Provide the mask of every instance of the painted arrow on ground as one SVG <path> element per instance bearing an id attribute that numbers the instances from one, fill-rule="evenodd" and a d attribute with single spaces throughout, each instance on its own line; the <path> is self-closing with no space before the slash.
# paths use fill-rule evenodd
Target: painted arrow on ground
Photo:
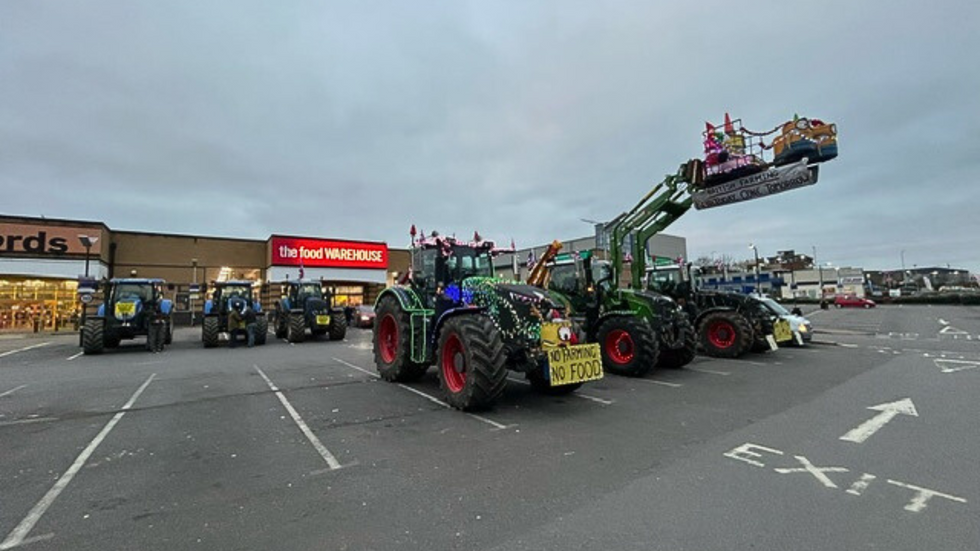
<path id="1" fill-rule="evenodd" d="M 867 409 L 881 412 L 839 438 L 841 440 L 857 443 L 862 443 L 884 426 L 895 417 L 900 414 L 917 417 L 918 413 L 911 399 L 907 398 L 897 401 L 868 407 Z"/>
<path id="2" fill-rule="evenodd" d="M 935 365 L 940 368 L 942 373 L 950 373 L 972 369 L 980 368 L 980 361 L 957 360 L 951 359 L 933 359 Z"/>

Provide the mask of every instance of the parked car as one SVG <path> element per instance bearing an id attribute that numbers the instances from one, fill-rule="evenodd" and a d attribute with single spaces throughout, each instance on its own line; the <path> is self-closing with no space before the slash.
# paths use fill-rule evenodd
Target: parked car
<path id="1" fill-rule="evenodd" d="M 873 308 L 877 305 L 874 301 L 853 295 L 839 295 L 835 297 L 834 304 L 836 308 L 849 307 Z"/>
<path id="2" fill-rule="evenodd" d="M 374 327 L 375 317 L 374 307 L 370 305 L 360 305 L 355 307 L 355 309 L 352 323 L 359 328 L 370 328 Z"/>
<path id="3" fill-rule="evenodd" d="M 791 330 L 794 336 L 793 343 L 798 344 L 800 342 L 795 340 L 795 335 L 798 334 L 803 343 L 809 343 L 813 337 L 813 327 L 811 322 L 806 318 L 801 315 L 794 314 L 789 311 L 782 305 L 771 298 L 754 295 L 772 312 L 788 322 Z"/>

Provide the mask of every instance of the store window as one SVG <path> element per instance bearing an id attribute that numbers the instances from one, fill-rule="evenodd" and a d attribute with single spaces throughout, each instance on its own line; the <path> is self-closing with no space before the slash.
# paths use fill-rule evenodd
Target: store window
<path id="1" fill-rule="evenodd" d="M 51 331 L 74 330 L 77 326 L 80 310 L 77 298 L 77 281 L 72 280 L 8 278 L 0 280 L 0 331 L 12 332 L 35 331 Z"/>
<path id="2" fill-rule="evenodd" d="M 358 306 L 364 304 L 364 286 L 334 286 L 331 290 L 335 296 L 335 306 Z"/>

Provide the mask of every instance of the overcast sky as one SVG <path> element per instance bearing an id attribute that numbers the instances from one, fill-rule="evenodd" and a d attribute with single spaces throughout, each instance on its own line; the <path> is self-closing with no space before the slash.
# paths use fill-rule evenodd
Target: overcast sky
<path id="1" fill-rule="evenodd" d="M 754 129 L 770 129 L 795 113 L 838 123 L 841 157 L 823 166 L 818 185 L 760 200 L 689 213 L 667 231 L 687 237 L 690 257 L 713 253 L 748 258 L 750 241 L 766 256 L 782 249 L 817 250 L 818 261 L 869 268 L 897 268 L 903 249 L 907 266 L 946 265 L 980 271 L 980 1 L 920 1 L 723 2 L 421 1 L 291 2 L 87 0 L 83 2 L 0 0 L 0 213 L 100 220 L 112 228 L 262 238 L 274 233 L 381 240 L 405 247 L 410 225 L 467 235 L 477 228 L 484 236 L 528 246 L 591 233 L 584 219 L 608 220 L 634 204 L 653 184 L 690 157 L 700 156 L 704 120 L 719 121 L 727 110 Z"/>

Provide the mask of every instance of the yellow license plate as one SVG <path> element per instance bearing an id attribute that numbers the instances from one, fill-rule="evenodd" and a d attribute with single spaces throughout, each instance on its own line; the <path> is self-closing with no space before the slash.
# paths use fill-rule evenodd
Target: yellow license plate
<path id="1" fill-rule="evenodd" d="M 603 375 L 601 352 L 600 345 L 593 343 L 558 347 L 546 349 L 550 376 L 550 386 L 558 386 L 572 384 L 601 379 Z"/>
<path id="2" fill-rule="evenodd" d="M 317 325 L 329 325 L 330 323 L 330 316 L 328 315 L 317 315 L 316 317 L 316 321 Z"/>
<path id="3" fill-rule="evenodd" d="M 777 342 L 785 342 L 793 339 L 793 335 L 788 321 L 782 319 L 775 322 L 774 327 L 774 337 Z"/>
<path id="4" fill-rule="evenodd" d="M 134 315 L 136 310 L 136 303 L 130 302 L 117 302 L 115 306 L 115 313 L 116 317 L 120 317 L 130 315 Z"/>

